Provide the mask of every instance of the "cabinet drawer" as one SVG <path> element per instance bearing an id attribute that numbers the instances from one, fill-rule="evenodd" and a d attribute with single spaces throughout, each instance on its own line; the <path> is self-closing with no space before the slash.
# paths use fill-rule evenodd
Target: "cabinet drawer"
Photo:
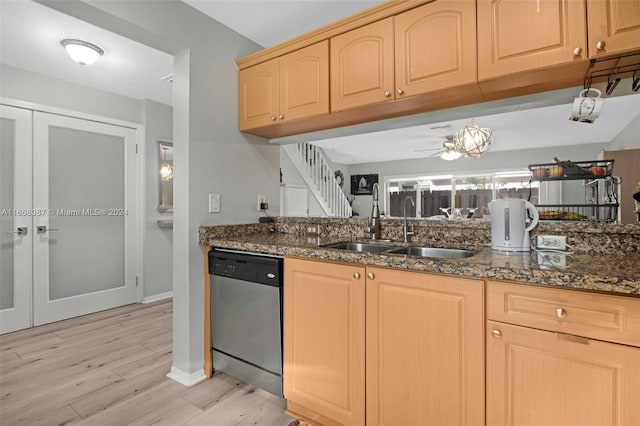
<path id="1" fill-rule="evenodd" d="M 576 335 L 640 347 L 640 299 L 629 297 L 581 292 L 571 290 L 543 288 L 532 285 L 487 281 L 487 317 L 491 320 Z"/>

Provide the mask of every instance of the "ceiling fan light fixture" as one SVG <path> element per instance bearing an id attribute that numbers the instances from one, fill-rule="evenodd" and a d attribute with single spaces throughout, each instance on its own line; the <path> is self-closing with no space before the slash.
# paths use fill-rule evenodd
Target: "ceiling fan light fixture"
<path id="1" fill-rule="evenodd" d="M 490 128 L 481 128 L 472 122 L 461 129 L 454 135 L 455 151 L 456 151 L 468 157 L 478 158 L 490 148 L 492 141 L 492 133 Z"/>
<path id="2" fill-rule="evenodd" d="M 73 60 L 81 65 L 90 65 L 96 62 L 104 53 L 104 49 L 97 45 L 83 40 L 75 39 L 64 39 L 59 42 L 65 49 L 67 53 Z"/>
<path id="3" fill-rule="evenodd" d="M 451 161 L 455 160 L 461 157 L 462 155 L 461 153 L 454 150 L 447 150 L 440 155 L 440 158 L 444 160 Z"/>

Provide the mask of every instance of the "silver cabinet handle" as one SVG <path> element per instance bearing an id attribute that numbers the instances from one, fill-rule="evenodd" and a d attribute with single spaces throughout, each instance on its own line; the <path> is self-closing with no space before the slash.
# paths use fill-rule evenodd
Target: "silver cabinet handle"
<path id="1" fill-rule="evenodd" d="M 284 115 L 282 114 L 280 114 L 279 117 L 281 120 L 284 119 Z"/>
<path id="2" fill-rule="evenodd" d="M 271 118 L 272 121 L 275 121 L 276 120 L 276 116 L 274 115 L 272 115 Z"/>
<path id="3" fill-rule="evenodd" d="M 402 95 L 404 93 L 403 89 L 399 88 L 398 87 L 397 92 L 398 95 Z"/>
<path id="4" fill-rule="evenodd" d="M 390 92 L 387 90 L 385 90 L 383 94 L 384 94 L 385 97 L 389 97 L 390 96 Z"/>
<path id="5" fill-rule="evenodd" d="M 576 56 L 577 56 L 581 55 L 582 51 L 582 48 L 580 47 L 576 47 L 573 51 L 573 55 Z"/>
<path id="6" fill-rule="evenodd" d="M 360 273 L 356 272 L 353 274 L 353 278 L 355 279 L 359 279 L 360 277 Z"/>
<path id="7" fill-rule="evenodd" d="M 51 231 L 57 231 L 61 229 L 51 228 L 47 228 L 47 226 L 43 225 L 39 225 L 41 226 L 37 226 L 37 233 L 45 233 Z"/>
<path id="8" fill-rule="evenodd" d="M 567 312 L 566 311 L 564 308 L 558 307 L 560 308 L 556 308 L 555 313 L 556 311 L 556 315 L 558 318 L 562 318 L 566 317 Z"/>
<path id="9" fill-rule="evenodd" d="M 493 329 L 491 333 L 494 338 L 501 338 L 502 336 L 502 335 L 501 331 L 497 329 Z"/>
<path id="10" fill-rule="evenodd" d="M 601 40 L 596 43 L 596 48 L 599 50 L 603 50 L 606 46 L 606 42 L 602 40 Z"/>
<path id="11" fill-rule="evenodd" d="M 27 235 L 28 233 L 28 228 L 26 227 L 17 227 L 16 231 L 11 231 L 6 233 L 9 235 L 15 235 L 13 234 L 22 235 Z"/>
<path id="12" fill-rule="evenodd" d="M 375 279 L 375 275 L 371 272 L 367 273 L 367 277 L 370 281 L 371 280 Z"/>

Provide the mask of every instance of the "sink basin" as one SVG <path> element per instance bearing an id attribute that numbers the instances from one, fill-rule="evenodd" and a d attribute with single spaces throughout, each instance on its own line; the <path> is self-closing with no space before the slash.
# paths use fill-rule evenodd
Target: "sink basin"
<path id="1" fill-rule="evenodd" d="M 344 243 L 341 243 L 325 246 L 329 248 L 359 252 L 365 252 L 372 253 L 385 252 L 395 247 L 387 245 L 371 243 L 363 243 L 348 242 Z"/>
<path id="2" fill-rule="evenodd" d="M 421 247 L 410 246 L 406 247 L 401 247 L 387 251 L 390 253 L 411 255 L 414 256 L 438 258 L 457 259 L 470 257 L 476 254 L 474 251 L 457 249 L 436 248 L 430 247 Z"/>

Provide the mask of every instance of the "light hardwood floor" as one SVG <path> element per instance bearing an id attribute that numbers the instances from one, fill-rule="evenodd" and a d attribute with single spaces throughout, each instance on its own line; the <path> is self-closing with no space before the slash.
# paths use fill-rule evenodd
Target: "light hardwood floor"
<path id="1" fill-rule="evenodd" d="M 172 346 L 172 302 L 166 301 L 147 305 L 131 305 L 0 336 L 0 422 L 1 426 L 26 425 L 153 425 L 247 425 L 286 426 L 292 419 L 285 414 L 285 404 L 283 400 L 222 373 L 191 388 L 187 388 L 166 377 L 171 366 Z"/>

